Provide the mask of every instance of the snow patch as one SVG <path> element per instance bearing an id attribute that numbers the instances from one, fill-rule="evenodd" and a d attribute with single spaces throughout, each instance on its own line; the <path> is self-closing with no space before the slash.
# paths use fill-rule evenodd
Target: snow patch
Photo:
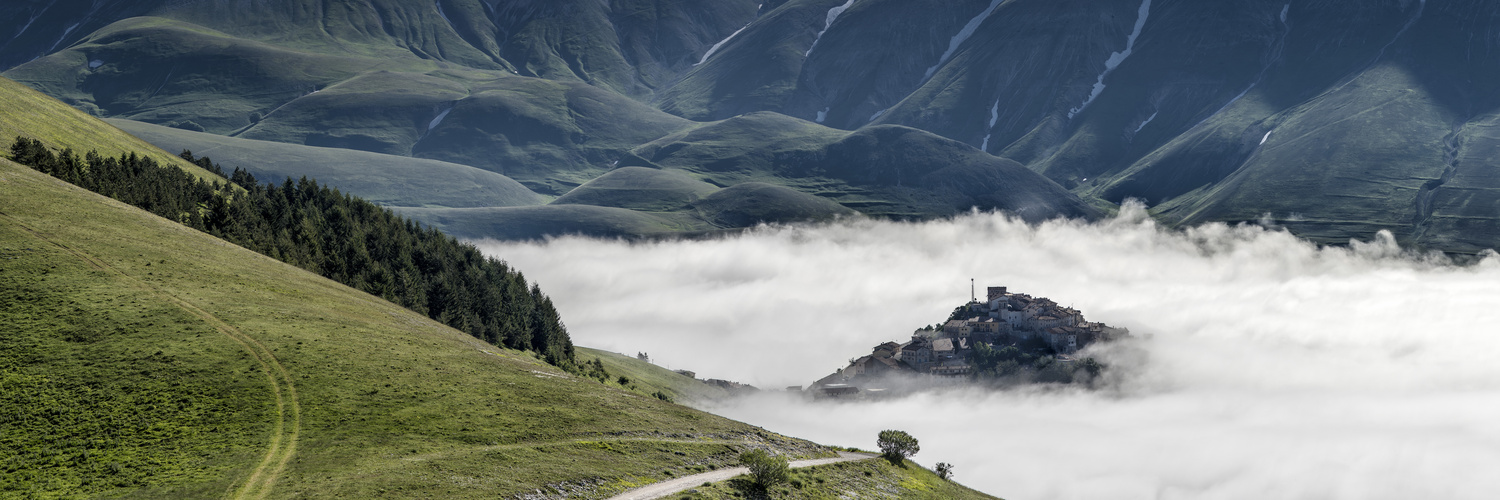
<path id="1" fill-rule="evenodd" d="M 869 122 L 872 122 L 877 119 L 890 109 L 888 108 L 877 111 L 869 117 Z"/>
<path id="2" fill-rule="evenodd" d="M 992 134 L 992 130 L 998 121 L 999 115 L 997 111 L 1001 100 L 997 99 L 991 110 L 991 116 L 986 129 L 986 134 L 983 139 L 980 149 L 988 152 L 988 142 Z"/>
<path id="3" fill-rule="evenodd" d="M 104 63 L 102 60 L 97 59 L 89 61 L 88 65 L 88 69 L 95 69 L 103 65 Z"/>
<path id="4" fill-rule="evenodd" d="M 702 57 L 699 62 L 694 64 L 695 67 L 702 64 L 726 43 L 750 26 L 748 22 L 746 25 L 712 46 Z"/>
<path id="5" fill-rule="evenodd" d="M 62 34 L 46 52 L 50 53 L 61 43 L 66 39 L 69 34 L 81 24 L 81 22 L 77 22 L 72 24 L 66 28 Z"/>
<path id="6" fill-rule="evenodd" d="M 453 109 L 454 106 L 450 104 L 447 108 L 442 110 L 435 118 L 431 120 L 427 128 L 427 132 L 429 133 L 439 125 L 440 125 Z"/>
<path id="7" fill-rule="evenodd" d="M 950 39 L 950 43 L 947 49 L 941 56 L 938 62 L 927 70 L 924 79 L 930 79 L 938 68 L 944 63 L 948 61 L 954 53 L 977 29 L 979 25 L 993 13 L 1004 0 L 992 0 L 991 4 L 983 11 L 978 15 L 970 20 L 961 30 Z"/>
<path id="8" fill-rule="evenodd" d="M 1260 141 L 1259 145 L 1263 145 L 1268 139 L 1272 132 L 1273 131 L 1267 131 L 1266 133 Z"/>
<path id="9" fill-rule="evenodd" d="M 815 121 L 820 124 L 825 121 L 828 113 L 831 109 L 831 107 L 825 107 L 825 109 L 817 112 Z"/>
<path id="10" fill-rule="evenodd" d="M 812 44 L 805 54 L 805 57 L 809 56 L 818 43 L 821 38 L 828 30 L 832 25 L 836 19 L 840 15 L 846 10 L 851 7 L 855 0 L 848 0 L 846 3 L 832 8 L 827 12 L 825 26 L 822 30 L 818 32 Z"/>
<path id="11" fill-rule="evenodd" d="M 1285 25 L 1287 22 L 1287 17 L 1289 10 L 1290 4 L 1286 4 L 1281 11 L 1279 16 L 1281 23 Z"/>
<path id="12" fill-rule="evenodd" d="M 73 23 L 64 30 L 62 34 L 55 43 L 44 52 L 48 53 L 53 52 L 69 35 L 73 31 L 83 24 L 88 22 L 92 16 L 96 13 L 101 6 L 100 0 L 93 0 L 90 5 L 89 9 L 82 17 L 79 21 Z"/>
<path id="13" fill-rule="evenodd" d="M 1148 124 L 1158 115 L 1159 111 L 1156 111 L 1151 115 L 1139 124 L 1133 133 L 1139 133 Z"/>
<path id="14" fill-rule="evenodd" d="M 1105 69 L 1098 77 L 1088 98 L 1079 106 L 1069 111 L 1068 118 L 1071 119 L 1088 107 L 1102 92 L 1105 88 L 1104 79 L 1113 71 L 1127 58 L 1132 54 L 1134 43 L 1140 35 L 1149 14 L 1151 0 L 1144 0 L 1138 10 L 1138 17 L 1134 25 L 1132 33 L 1128 36 L 1126 47 L 1122 52 L 1113 52 L 1106 62 Z"/>

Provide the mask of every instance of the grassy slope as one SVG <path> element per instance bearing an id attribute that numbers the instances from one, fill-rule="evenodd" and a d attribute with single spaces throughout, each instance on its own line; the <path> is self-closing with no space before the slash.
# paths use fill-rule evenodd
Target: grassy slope
<path id="1" fill-rule="evenodd" d="M 468 166 L 431 160 L 336 148 L 326 148 L 237 138 L 184 130 L 128 120 L 108 119 L 109 123 L 169 150 L 189 149 L 199 156 L 207 156 L 226 168 L 243 167 L 262 181 L 279 182 L 283 179 L 307 176 L 373 202 L 388 206 L 462 207 L 537 205 L 546 200 L 506 176 Z"/>
<path id="2" fill-rule="evenodd" d="M 751 113 L 679 132 L 640 146 L 622 164 L 641 164 L 686 170 L 711 183 L 724 187 L 752 181 L 784 186 L 833 201 L 870 215 L 904 218 L 941 217 L 976 206 L 982 209 L 1004 209 L 1041 218 L 1057 215 L 1076 217 L 1097 215 L 1097 211 L 1051 181 L 1008 160 L 991 156 L 964 144 L 910 128 L 878 125 L 849 133 L 774 113 Z"/>
<path id="3" fill-rule="evenodd" d="M 761 223 L 784 223 L 814 221 L 827 221 L 839 217 L 854 217 L 857 212 L 827 199 L 797 191 L 783 186 L 757 182 L 745 182 L 723 189 L 692 204 L 695 216 L 723 228 L 749 227 Z"/>
<path id="4" fill-rule="evenodd" d="M 624 208 L 645 211 L 667 211 L 677 209 L 718 191 L 718 187 L 696 179 L 680 171 L 632 167 L 621 167 L 597 177 L 554 200 L 551 204 L 580 204 Z"/>
<path id="5" fill-rule="evenodd" d="M 772 488 L 766 497 L 782 499 L 830 500 L 848 498 L 903 499 L 922 500 L 981 499 L 995 498 L 951 481 L 941 479 L 934 473 L 910 461 L 898 466 L 881 459 L 827 465 L 793 470 L 788 483 Z M 673 497 L 685 500 L 702 500 L 753 497 L 762 494 L 742 477 L 728 481 L 700 487 Z"/>
<path id="6" fill-rule="evenodd" d="M 397 210 L 402 215 L 460 238 L 532 239 L 561 234 L 580 234 L 601 237 L 628 237 L 666 234 L 679 231 L 707 230 L 713 228 L 700 221 L 666 217 L 619 208 L 584 205 L 545 205 L 525 207 L 443 208 L 401 208 Z"/>
<path id="7" fill-rule="evenodd" d="M 1234 173 L 1215 185 L 1173 199 L 1158 209 L 1170 221 L 1192 224 L 1215 220 L 1253 220 L 1266 213 L 1304 237 L 1323 242 L 1342 243 L 1350 237 L 1370 238 L 1379 229 L 1390 229 L 1401 239 L 1410 241 L 1417 194 L 1424 183 L 1439 178 L 1444 170 L 1442 139 L 1451 119 L 1435 102 L 1435 97 L 1415 81 L 1413 75 L 1394 65 L 1376 66 L 1355 79 L 1360 91 L 1337 90 L 1273 117 L 1268 136 L 1252 136 L 1244 139 L 1254 149 Z M 1290 214 L 1300 214 L 1299 220 L 1286 220 Z"/>
<path id="8" fill-rule="evenodd" d="M 160 163 L 178 166 L 200 178 L 212 178 L 212 174 L 148 143 L 103 122 L 83 114 L 52 98 L 9 79 L 0 78 L 0 113 L 0 141 L 8 145 L 19 135 L 46 140 L 51 146 L 72 149 L 81 154 L 92 150 L 110 156 L 118 156 L 123 153 L 135 152 L 153 157 Z"/>
<path id="9" fill-rule="evenodd" d="M 670 370 L 638 359 L 634 357 L 602 350 L 586 348 L 578 348 L 578 357 L 582 360 L 598 358 L 613 377 L 625 376 L 631 380 L 631 390 L 643 394 L 652 394 L 658 391 L 664 392 L 678 402 L 684 404 L 723 398 L 729 396 L 727 391 L 719 387 L 710 385 Z"/>
<path id="10" fill-rule="evenodd" d="M 191 121 L 211 132 L 228 133 L 252 123 L 253 114 L 270 115 L 284 103 L 365 71 L 394 67 L 406 69 L 434 66 L 417 62 L 315 54 L 233 37 L 201 26 L 160 18 L 133 18 L 116 22 L 70 47 L 6 71 L 5 75 L 75 106 L 96 110 L 96 114 L 164 124 Z M 91 61 L 100 61 L 100 65 L 91 68 Z"/>
<path id="11" fill-rule="evenodd" d="M 566 375 L 526 355 L 500 350 L 383 301 L 5 162 L 0 168 L 0 241 L 7 306 L 0 375 L 12 424 L 5 426 L 5 448 L 23 451 L 4 460 L 6 491 L 97 493 L 143 498 L 217 496 L 232 490 L 273 497 L 482 496 L 528 491 L 554 483 L 593 484 L 611 490 L 733 458 L 734 450 L 770 439 L 791 448 L 807 446 L 746 425 Z"/>

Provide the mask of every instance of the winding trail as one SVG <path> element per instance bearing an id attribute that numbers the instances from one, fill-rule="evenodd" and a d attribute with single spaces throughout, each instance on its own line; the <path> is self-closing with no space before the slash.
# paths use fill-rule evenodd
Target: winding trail
<path id="1" fill-rule="evenodd" d="M 287 370 L 275 357 L 272 351 L 257 340 L 195 305 L 150 284 L 127 274 L 84 252 L 61 243 L 24 224 L 10 215 L 0 212 L 0 217 L 9 221 L 38 239 L 57 247 L 75 256 L 93 268 L 115 275 L 140 290 L 157 296 L 198 318 L 240 345 L 259 364 L 271 387 L 276 404 L 277 418 L 273 425 L 268 450 L 246 480 L 226 493 L 226 497 L 234 499 L 261 499 L 268 496 L 274 483 L 295 453 L 300 427 L 300 409 L 295 388 Z"/>
<path id="2" fill-rule="evenodd" d="M 608 500 L 648 500 L 657 499 L 701 485 L 706 482 L 724 481 L 749 472 L 747 467 L 735 467 L 681 477 L 676 479 L 656 483 L 624 492 Z M 794 461 L 789 464 L 791 468 L 800 468 L 844 462 L 873 459 L 879 455 L 860 453 L 838 452 L 839 457 L 833 458 Z"/>

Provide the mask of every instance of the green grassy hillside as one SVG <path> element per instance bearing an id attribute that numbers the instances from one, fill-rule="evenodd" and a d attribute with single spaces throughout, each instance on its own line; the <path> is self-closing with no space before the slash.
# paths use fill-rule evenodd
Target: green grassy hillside
<path id="1" fill-rule="evenodd" d="M 387 155 L 347 149 L 316 147 L 222 136 L 173 128 L 127 120 L 107 119 L 110 124 L 168 150 L 190 150 L 197 156 L 210 158 L 228 168 L 244 168 L 260 180 L 277 183 L 286 178 L 296 179 L 305 176 L 376 203 L 392 207 L 471 207 L 539 205 L 546 199 L 505 176 L 465 165 L 401 156 Z"/>
<path id="2" fill-rule="evenodd" d="M 749 227 L 761 223 L 786 223 L 812 221 L 826 221 L 841 217 L 853 217 L 859 213 L 833 201 L 781 186 L 758 182 L 745 182 L 720 190 L 693 204 L 692 208 L 696 216 L 721 228 Z"/>
<path id="3" fill-rule="evenodd" d="M 0 142 L 8 144 L 18 136 L 46 139 L 56 147 L 72 149 L 76 152 L 96 151 L 105 156 L 116 156 L 132 152 L 149 156 L 164 165 L 174 165 L 200 178 L 207 179 L 216 176 L 176 156 L 104 122 L 81 113 L 52 98 L 9 79 L 0 77 L 0 129 Z"/>
<path id="4" fill-rule="evenodd" d="M 315 54 L 236 37 L 198 25 L 162 18 L 131 18 L 114 23 L 70 47 L 7 71 L 6 76 L 41 90 L 76 107 L 92 110 L 95 114 L 224 133 L 237 130 L 255 121 L 257 115 L 268 115 L 284 103 L 365 71 L 391 63 L 379 59 Z"/>
<path id="5" fill-rule="evenodd" d="M 550 235 L 577 234 L 601 237 L 629 237 L 661 235 L 682 231 L 696 231 L 714 228 L 692 217 L 678 217 L 674 214 L 653 214 L 620 208 L 585 205 L 546 205 L 527 207 L 459 208 L 398 208 L 397 213 L 460 238 L 536 239 Z"/>
<path id="6" fill-rule="evenodd" d="M 675 133 L 636 148 L 621 164 L 639 164 L 684 170 L 718 186 L 755 182 L 784 186 L 869 215 L 919 219 L 946 215 L 976 207 L 983 210 L 1004 209 L 1038 220 L 1056 216 L 1093 217 L 1099 212 L 1058 185 L 1012 161 L 992 156 L 962 143 L 903 126 L 878 126 L 847 132 L 774 113 L 761 112 L 739 116 Z M 752 207 L 739 203 L 749 213 L 781 210 L 773 206 Z M 838 210 L 816 210 L 814 220 L 837 214 Z M 798 203 L 798 207 L 811 207 L 816 204 Z"/>
<path id="7" fill-rule="evenodd" d="M 577 348 L 578 359 L 583 362 L 597 357 L 613 377 L 625 376 L 630 380 L 630 389 L 643 394 L 653 394 L 659 391 L 665 394 L 678 403 L 690 404 L 724 398 L 730 395 L 727 390 L 627 355 L 592 348 Z"/>
<path id="8" fill-rule="evenodd" d="M 5 448 L 21 451 L 4 459 L 5 479 L 0 492 L 24 495 L 86 493 L 148 498 L 233 495 L 239 497 L 495 496 L 564 484 L 607 490 L 732 459 L 734 451 L 755 443 L 816 454 L 816 447 L 724 419 L 560 372 L 528 355 L 498 349 L 391 304 L 4 161 L 0 169 L 0 267 L 6 300 L 0 380 L 4 383 Z"/>
<path id="9" fill-rule="evenodd" d="M 554 200 L 552 204 L 578 204 L 604 206 L 647 211 L 669 211 L 681 208 L 719 190 L 717 186 L 699 180 L 680 171 L 633 167 L 622 167 L 595 178 Z"/>

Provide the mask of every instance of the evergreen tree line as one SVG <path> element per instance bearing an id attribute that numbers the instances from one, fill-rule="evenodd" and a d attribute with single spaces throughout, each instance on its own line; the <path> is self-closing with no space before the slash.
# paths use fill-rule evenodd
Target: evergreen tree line
<path id="1" fill-rule="evenodd" d="M 133 205 L 265 255 L 302 268 L 411 309 L 495 345 L 536 352 L 552 364 L 577 371 L 572 342 L 549 297 L 504 262 L 484 256 L 477 248 L 397 215 L 390 210 L 307 179 L 261 184 L 249 173 L 237 167 L 224 182 L 201 180 L 176 167 L 158 165 L 153 159 L 128 152 L 115 159 L 90 152 L 81 158 L 69 148 L 55 154 L 40 141 L 18 137 L 11 149 L 12 160 L 84 188 Z M 207 158 L 197 158 L 185 150 L 181 157 L 224 178 L 224 170 Z"/>

